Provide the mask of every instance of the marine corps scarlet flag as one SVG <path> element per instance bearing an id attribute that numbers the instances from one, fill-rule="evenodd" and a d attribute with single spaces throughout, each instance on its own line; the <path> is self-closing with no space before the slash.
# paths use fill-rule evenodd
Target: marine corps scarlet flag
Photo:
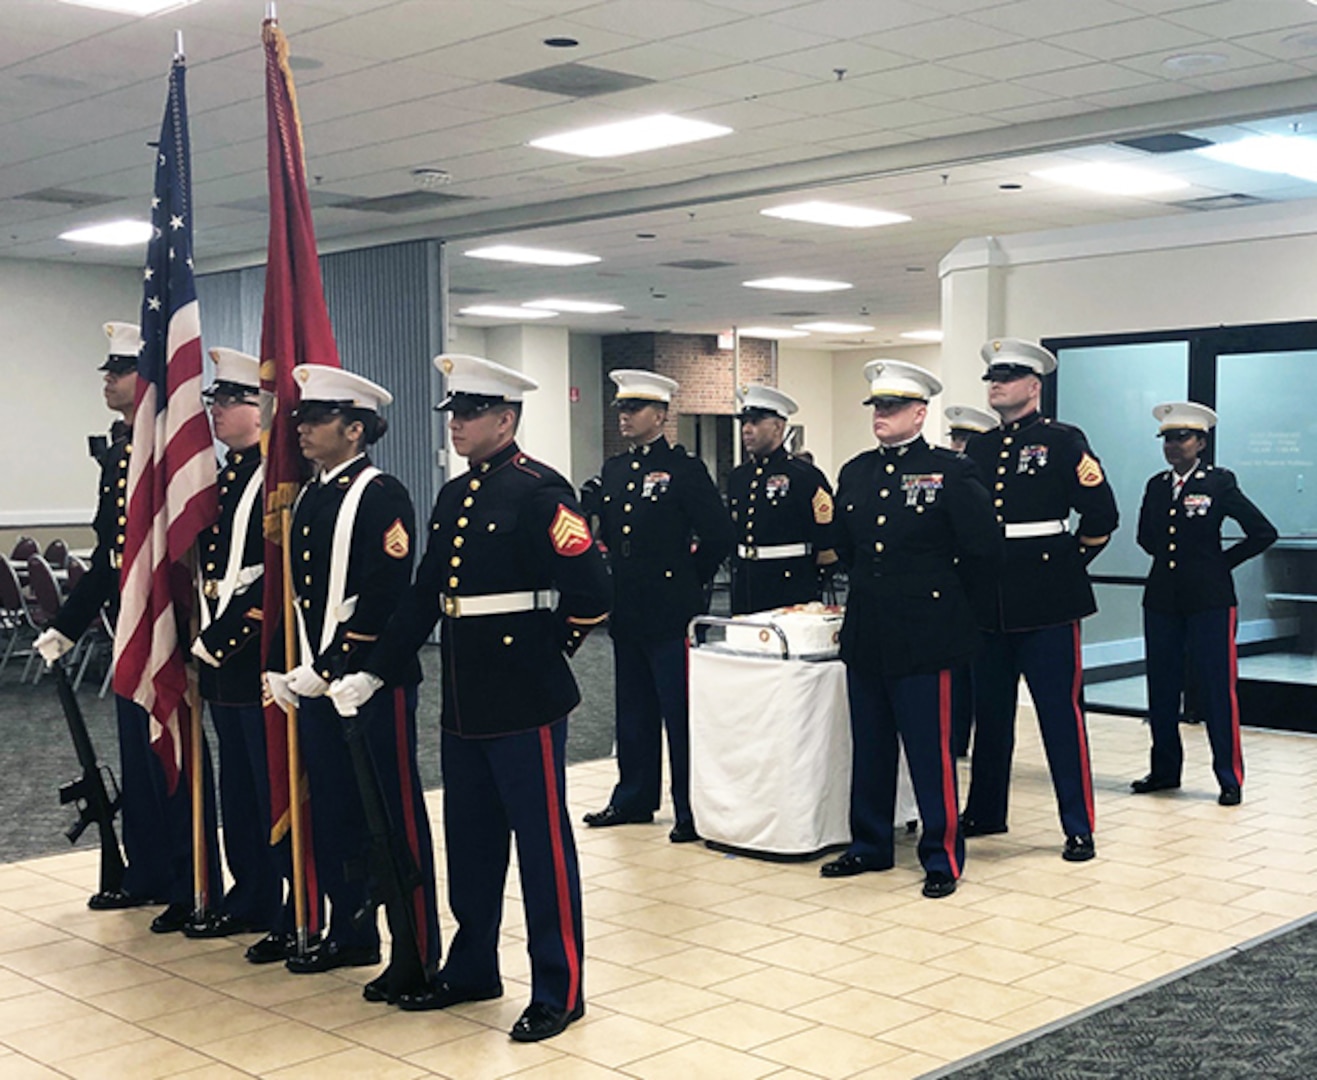
<path id="1" fill-rule="evenodd" d="M 265 559 L 262 648 L 266 660 L 284 656 L 284 638 L 274 639 L 284 621 L 286 587 L 281 527 L 282 511 L 292 505 L 305 470 L 291 413 L 298 399 L 292 372 L 295 365 L 317 363 L 341 367 L 325 301 L 307 187 L 300 124 L 286 38 L 272 18 L 263 24 L 268 128 L 269 236 L 261 344 L 261 378 L 265 467 Z M 266 706 L 266 730 L 271 800 L 272 842 L 280 838 L 290 826 L 289 750 L 285 715 L 276 704 Z"/>

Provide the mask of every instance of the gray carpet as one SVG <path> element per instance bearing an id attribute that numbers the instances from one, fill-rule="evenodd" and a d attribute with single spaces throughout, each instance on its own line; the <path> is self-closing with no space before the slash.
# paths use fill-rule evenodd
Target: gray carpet
<path id="1" fill-rule="evenodd" d="M 1303 1079 L 1317 1075 L 1317 923 L 1308 919 L 1296 927 L 1234 949 L 1180 977 L 1161 981 L 1129 998 L 963 1067 L 943 1070 L 932 1075 L 960 1080 L 1205 1080 Z"/>
<path id="2" fill-rule="evenodd" d="M 0 845 L 0 863 L 69 850 L 63 832 L 77 816 L 72 807 L 58 804 L 58 787 L 79 776 L 79 768 L 52 679 L 45 676 L 37 686 L 21 682 L 22 663 L 12 661 L 0 677 Z M 600 759 L 613 753 L 613 667 L 611 642 L 606 631 L 590 635 L 571 663 L 581 687 L 582 701 L 569 724 L 568 761 Z M 426 788 L 439 787 L 439 649 L 429 645 L 421 651 L 425 678 L 421 687 L 418 714 L 420 772 Z M 78 697 L 98 759 L 120 775 L 112 694 L 98 700 L 99 674 L 90 670 Z M 95 845 L 94 828 L 79 841 L 80 845 Z M 214 732 L 208 734 L 214 759 Z"/>

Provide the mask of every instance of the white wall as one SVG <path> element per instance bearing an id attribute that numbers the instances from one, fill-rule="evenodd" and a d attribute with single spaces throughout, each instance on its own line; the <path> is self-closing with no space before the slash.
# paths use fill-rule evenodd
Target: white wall
<path id="1" fill-rule="evenodd" d="M 569 338 L 569 364 L 571 388 L 577 392 L 578 400 L 569 402 L 571 454 L 571 471 L 567 474 L 577 488 L 586 480 L 600 473 L 603 461 L 602 439 L 605 392 L 602 368 L 602 345 L 600 335 L 572 333 Z"/>
<path id="2" fill-rule="evenodd" d="M 569 410 L 569 336 L 566 328 L 529 325 L 488 328 L 485 333 L 486 358 L 524 373 L 537 381 L 539 388 L 525 397 L 518 442 L 528 453 L 552 466 L 567 477 L 572 475 L 571 417 Z"/>
<path id="3" fill-rule="evenodd" d="M 6 391 L 0 397 L 0 444 L 4 449 L 5 468 L 0 471 L 0 526 L 87 524 L 93 513 L 98 472 L 87 451 L 87 435 L 106 432 L 115 416 L 106 410 L 101 392 L 102 374 L 97 370 L 108 352 L 102 323 L 113 320 L 137 322 L 142 298 L 140 270 L 70 265 L 36 261 L 0 260 L 0 339 L 6 343 L 4 359 L 0 361 Z"/>
<path id="4" fill-rule="evenodd" d="M 814 455 L 815 464 L 830 478 L 836 475 L 833 451 L 833 431 L 832 354 L 826 351 L 778 346 L 777 386 L 797 401 L 799 410 L 792 420 L 804 427 L 804 447 Z"/>

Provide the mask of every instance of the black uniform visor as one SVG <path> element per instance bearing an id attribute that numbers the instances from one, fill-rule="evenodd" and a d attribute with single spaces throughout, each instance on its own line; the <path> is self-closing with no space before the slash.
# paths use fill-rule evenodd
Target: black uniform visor
<path id="1" fill-rule="evenodd" d="M 259 405 L 259 392 L 258 388 L 222 380 L 216 382 L 202 391 L 202 400 L 208 404 L 217 404 L 224 407 L 240 404 Z"/>
<path id="2" fill-rule="evenodd" d="M 137 367 L 137 357 L 110 355 L 98 369 L 115 375 L 127 374 L 135 371 Z"/>
<path id="3" fill-rule="evenodd" d="M 507 400 L 499 396 L 453 392 L 434 407 L 435 411 L 447 411 L 459 420 L 470 420 L 483 414 L 498 405 L 508 404 Z"/>
<path id="4" fill-rule="evenodd" d="M 1038 372 L 1028 365 L 1003 363 L 991 365 L 982 377 L 982 381 L 993 382 L 1012 382 L 1027 376 L 1038 376 Z"/>
<path id="5" fill-rule="evenodd" d="M 350 400 L 334 401 L 312 400 L 300 402 L 292 412 L 291 417 L 294 423 L 316 425 L 328 422 L 336 417 L 343 416 L 346 410 L 353 408 L 353 404 Z"/>

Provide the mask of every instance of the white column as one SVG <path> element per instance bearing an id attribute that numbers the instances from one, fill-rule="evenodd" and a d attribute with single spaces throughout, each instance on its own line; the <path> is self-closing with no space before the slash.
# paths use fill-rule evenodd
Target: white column
<path id="1" fill-rule="evenodd" d="M 518 442 L 527 453 L 546 462 L 565 476 L 571 477 L 572 462 L 569 394 L 570 374 L 569 333 L 565 327 L 527 325 L 490 328 L 486 332 L 486 358 L 524 373 L 537 381 L 540 388 L 526 395 Z"/>
<path id="2" fill-rule="evenodd" d="M 942 320 L 941 375 L 944 386 L 942 405 L 961 404 L 987 408 L 987 394 L 982 378 L 984 370 L 979 351 L 984 342 L 1005 332 L 1006 257 L 994 237 L 963 240 L 940 263 Z M 937 422 L 945 436 L 945 420 L 939 415 Z"/>

